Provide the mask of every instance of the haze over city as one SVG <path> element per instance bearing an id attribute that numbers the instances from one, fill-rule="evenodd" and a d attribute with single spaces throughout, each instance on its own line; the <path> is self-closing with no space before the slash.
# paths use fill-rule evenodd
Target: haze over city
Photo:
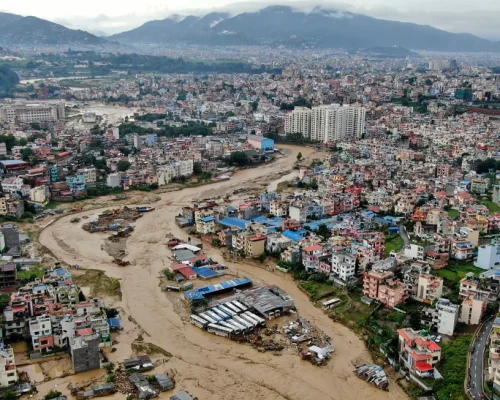
<path id="1" fill-rule="evenodd" d="M 43 3 L 32 0 L 23 0 L 1 5 L 0 11 L 16 13 L 22 15 L 33 15 L 60 23 L 70 28 L 81 29 L 102 34 L 113 34 L 134 28 L 149 20 L 161 19 L 173 14 L 200 15 L 215 11 L 228 11 L 233 14 L 249 11 L 254 11 L 269 5 L 287 5 L 303 10 L 309 10 L 317 6 L 360 13 L 378 18 L 432 25 L 438 28 L 454 32 L 466 32 L 490 39 L 500 39 L 500 26 L 496 18 L 500 10 L 500 3 L 495 0 L 486 0 L 481 2 L 479 7 L 473 2 L 462 0 L 457 1 L 451 0 L 436 1 L 430 0 L 391 0 L 387 1 L 377 0 L 353 0 L 344 2 L 270 1 L 258 1 L 236 2 L 225 0 L 192 0 L 187 7 L 183 1 L 170 1 L 166 4 L 159 0 L 149 0 L 141 3 L 91 0 L 85 3 L 85 7 L 68 8 L 63 0 L 49 0 Z"/>

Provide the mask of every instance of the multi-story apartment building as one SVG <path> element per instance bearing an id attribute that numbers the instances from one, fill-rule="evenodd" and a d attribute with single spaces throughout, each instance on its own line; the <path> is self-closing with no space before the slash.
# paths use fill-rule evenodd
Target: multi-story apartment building
<path id="1" fill-rule="evenodd" d="M 482 292 L 470 293 L 463 301 L 461 308 L 461 313 L 458 321 L 470 325 L 475 325 L 479 324 L 488 304 L 488 293 Z"/>
<path id="2" fill-rule="evenodd" d="M 352 278 L 356 276 L 356 257 L 350 254 L 338 253 L 332 254 L 331 275 L 345 282 Z"/>
<path id="3" fill-rule="evenodd" d="M 322 258 L 325 254 L 325 250 L 322 246 L 318 244 L 317 244 L 303 248 L 302 253 L 302 262 L 306 271 L 309 272 L 318 272 Z"/>
<path id="4" fill-rule="evenodd" d="M 360 138 L 364 132 L 365 125 L 366 111 L 364 107 L 356 105 L 348 105 L 333 104 L 329 105 L 323 105 L 310 109 L 302 107 L 297 107 L 285 117 L 285 133 L 301 133 L 306 137 L 319 142 L 330 142 L 337 141 L 348 138 Z"/>
<path id="5" fill-rule="evenodd" d="M 414 374 L 421 378 L 434 378 L 434 371 L 436 364 L 441 360 L 441 350 L 440 346 L 430 339 L 430 337 L 423 331 L 415 331 L 410 328 L 406 328 L 397 330 L 399 337 L 399 357 L 404 367 Z"/>
<path id="6" fill-rule="evenodd" d="M 311 135 L 311 109 L 304 107 L 294 107 L 296 108 L 285 116 L 285 121 L 284 128 L 285 134 L 297 133 L 301 133 L 304 137 L 309 138 Z"/>
<path id="7" fill-rule="evenodd" d="M 419 274 L 416 298 L 417 300 L 432 304 L 433 302 L 441 297 L 443 292 L 443 279 L 430 274 Z"/>
<path id="8" fill-rule="evenodd" d="M 406 284 L 394 278 L 393 272 L 389 271 L 376 271 L 372 270 L 364 274 L 363 287 L 363 294 L 366 296 L 379 301 L 387 306 L 387 307 L 392 308 L 405 301 L 408 297 L 408 290 Z"/>
<path id="9" fill-rule="evenodd" d="M 435 329 L 440 334 L 449 336 L 453 336 L 455 328 L 459 319 L 460 306 L 451 302 L 450 300 L 442 298 L 437 301 L 435 308 L 431 308 L 431 307 L 424 309 L 423 314 L 424 317 L 422 321 L 423 324 L 431 329 Z"/>
<path id="10" fill-rule="evenodd" d="M 35 352 L 47 352 L 51 350 L 54 346 L 54 338 L 52 332 L 52 327 L 51 320 L 49 316 L 43 315 L 30 318 L 29 323 L 29 327 L 33 350 Z"/>
<path id="11" fill-rule="evenodd" d="M 19 177 L 13 177 L 9 178 L 5 178 L 1 183 L 2 189 L 4 193 L 8 193 L 12 194 L 15 193 L 20 192 L 23 185 L 23 179 Z"/>
<path id="12" fill-rule="evenodd" d="M 0 337 L 0 387 L 4 387 L 3 388 L 11 386 L 18 381 L 18 377 L 17 370 L 15 362 L 14 350 L 10 346 L 3 343 L 3 339 Z"/>
<path id="13" fill-rule="evenodd" d="M 83 175 L 86 184 L 91 183 L 95 183 L 97 179 L 97 173 L 96 168 L 83 168 L 77 170 L 77 173 Z"/>

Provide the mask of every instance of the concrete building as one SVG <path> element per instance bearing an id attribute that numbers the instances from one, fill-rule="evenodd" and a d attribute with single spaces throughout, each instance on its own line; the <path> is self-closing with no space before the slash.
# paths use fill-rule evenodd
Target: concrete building
<path id="1" fill-rule="evenodd" d="M 294 107 L 296 108 L 285 116 L 285 121 L 284 128 L 285 134 L 297 133 L 301 133 L 304 137 L 309 138 L 311 134 L 311 109 L 304 107 Z"/>
<path id="2" fill-rule="evenodd" d="M 249 135 L 247 138 L 248 144 L 249 144 L 253 147 L 264 152 L 270 152 L 274 151 L 274 140 L 272 139 L 266 138 L 262 136 L 253 135 Z"/>
<path id="3" fill-rule="evenodd" d="M 417 300 L 431 304 L 442 296 L 443 290 L 443 279 L 430 274 L 420 274 L 418 279 L 417 294 L 416 298 Z"/>
<path id="4" fill-rule="evenodd" d="M 393 272 L 389 271 L 375 271 L 373 270 L 365 273 L 363 283 L 363 294 L 366 296 L 379 301 L 387 306 L 387 307 L 392 308 L 405 301 L 408 297 L 408 289 L 406 284 L 396 279 Z"/>
<path id="5" fill-rule="evenodd" d="M 441 358 L 441 350 L 440 346 L 430 339 L 430 337 L 423 331 L 415 331 L 410 328 L 406 328 L 397 330 L 399 337 L 399 356 L 403 367 L 418 377 L 423 378 L 435 378 L 434 370 L 437 363 L 438 364 Z"/>
<path id="6" fill-rule="evenodd" d="M 488 294 L 483 292 L 470 293 L 462 302 L 460 317 L 459 316 L 459 321 L 469 325 L 478 325 L 480 322 L 484 312 L 486 309 L 488 301 Z"/>
<path id="7" fill-rule="evenodd" d="M 7 104 L 0 106 L 0 119 L 12 123 L 17 121 L 24 123 L 53 122 L 61 120 L 65 118 L 65 107 L 63 102 L 51 103 L 47 102 L 41 103 L 31 103 L 21 102 L 19 103 Z"/>
<path id="8" fill-rule="evenodd" d="M 2 189 L 4 193 L 14 194 L 15 193 L 20 192 L 23 185 L 23 179 L 19 177 L 11 177 L 9 178 L 5 178 L 1 183 Z"/>
<path id="9" fill-rule="evenodd" d="M 52 334 L 52 324 L 49 316 L 43 315 L 30 318 L 29 323 L 29 329 L 32 342 L 33 351 L 42 353 L 46 352 L 51 351 L 54 346 L 54 338 Z"/>
<path id="10" fill-rule="evenodd" d="M 437 301 L 436 308 L 437 316 L 436 320 L 437 324 L 437 329 L 438 333 L 450 336 L 454 335 L 454 330 L 458 321 L 460 307 L 447 299 L 442 298 Z"/>
<path id="11" fill-rule="evenodd" d="M 474 264 L 475 266 L 486 270 L 493 269 L 500 269 L 500 248 L 496 240 L 488 245 L 483 245 L 478 248 L 478 256 Z"/>
<path id="12" fill-rule="evenodd" d="M 30 198 L 32 202 L 43 204 L 48 201 L 50 196 L 50 192 L 48 186 L 43 185 L 41 186 L 34 187 L 30 189 Z"/>
<path id="13" fill-rule="evenodd" d="M 356 258 L 354 255 L 346 254 L 342 254 L 332 254 L 332 263 L 331 272 L 334 277 L 340 279 L 345 282 L 354 277 L 355 277 L 356 267 Z"/>
<path id="14" fill-rule="evenodd" d="M 15 362 L 14 350 L 10 346 L 3 343 L 3 339 L 0 339 L 0 387 L 5 388 L 14 385 L 18 381 L 18 377 L 17 370 Z"/>
<path id="15" fill-rule="evenodd" d="M 364 107 L 356 105 L 348 105 L 333 104 L 314 107 L 311 110 L 303 107 L 297 107 L 285 117 L 285 133 L 301 133 L 307 138 L 321 142 L 332 142 L 350 138 L 360 138 L 364 132 L 365 125 L 366 111 Z"/>
<path id="16" fill-rule="evenodd" d="M 364 132 L 366 112 L 366 109 L 360 106 L 332 104 L 323 106 L 313 107 L 311 115 L 311 139 L 321 142 L 335 142 L 343 139 L 356 138 L 360 138 Z"/>
<path id="17" fill-rule="evenodd" d="M 71 343 L 70 347 L 71 351 L 71 356 L 74 372 L 75 374 L 92 370 L 99 369 L 100 367 L 100 357 L 99 346 L 100 340 L 99 335 L 95 334 L 88 337 L 75 337 Z"/>
<path id="18" fill-rule="evenodd" d="M 95 183 L 97 180 L 97 173 L 96 168 L 83 168 L 77 170 L 77 174 L 82 175 L 83 175 L 86 184 L 89 183 Z"/>
<path id="19" fill-rule="evenodd" d="M 107 175 L 106 185 L 113 188 L 116 187 L 121 187 L 121 178 L 119 173 L 112 173 Z"/>

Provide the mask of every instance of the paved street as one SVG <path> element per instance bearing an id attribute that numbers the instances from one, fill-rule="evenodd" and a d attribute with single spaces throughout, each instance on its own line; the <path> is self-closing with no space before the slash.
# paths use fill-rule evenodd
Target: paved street
<path id="1" fill-rule="evenodd" d="M 470 379 L 470 391 L 473 398 L 478 400 L 483 398 L 483 376 L 484 354 L 488 344 L 489 335 L 491 331 L 493 322 L 493 319 L 483 325 L 475 340 L 473 347 L 473 351 L 471 355 L 470 370 L 469 369 Z"/>
<path id="2" fill-rule="evenodd" d="M 403 238 L 404 242 L 404 247 L 409 246 L 410 242 L 408 235 L 403 224 L 400 224 L 399 227 L 400 231 L 399 232 L 401 237 Z"/>

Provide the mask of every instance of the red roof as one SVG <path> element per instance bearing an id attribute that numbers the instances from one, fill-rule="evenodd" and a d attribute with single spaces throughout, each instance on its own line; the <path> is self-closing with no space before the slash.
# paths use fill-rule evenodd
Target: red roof
<path id="1" fill-rule="evenodd" d="M 195 277 L 197 276 L 196 272 L 195 272 L 189 267 L 185 266 L 185 267 L 178 270 L 179 273 L 186 278 Z"/>
<path id="2" fill-rule="evenodd" d="M 85 336 L 93 334 L 93 329 L 91 328 L 86 328 L 78 330 L 76 332 L 78 336 Z"/>
<path id="3" fill-rule="evenodd" d="M 416 364 L 416 368 L 421 371 L 428 371 L 433 370 L 433 366 L 424 361 L 417 361 Z"/>
<path id="4" fill-rule="evenodd" d="M 316 251 L 321 250 L 324 248 L 321 245 L 317 244 L 303 249 L 305 251 Z"/>
<path id="5" fill-rule="evenodd" d="M 177 271 L 182 268 L 186 267 L 186 265 L 184 264 L 174 264 L 169 267 L 172 271 Z"/>

